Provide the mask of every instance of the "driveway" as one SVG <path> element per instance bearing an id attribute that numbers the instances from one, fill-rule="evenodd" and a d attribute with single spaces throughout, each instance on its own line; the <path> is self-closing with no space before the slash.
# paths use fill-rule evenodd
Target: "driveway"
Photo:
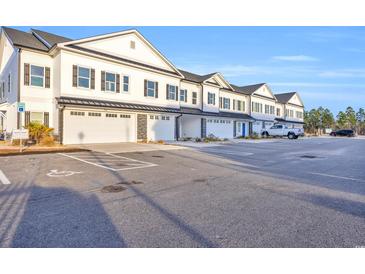
<path id="1" fill-rule="evenodd" d="M 350 247 L 365 246 L 365 195 L 364 140 L 346 139 L 312 139 L 284 140 L 267 143 L 239 143 L 212 147 L 118 153 L 90 152 L 25 156 L 0 157 L 0 164 L 3 174 L 0 178 L 0 247 Z"/>

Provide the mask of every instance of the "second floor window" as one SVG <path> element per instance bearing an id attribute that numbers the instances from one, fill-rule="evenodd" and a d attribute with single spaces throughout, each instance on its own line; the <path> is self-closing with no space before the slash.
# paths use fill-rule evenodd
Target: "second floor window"
<path id="1" fill-rule="evenodd" d="M 44 67 L 39 66 L 31 65 L 30 74 L 30 82 L 31 86 L 42 87 L 44 87 L 44 78 L 45 74 L 44 71 Z"/>
<path id="2" fill-rule="evenodd" d="M 107 72 L 105 74 L 105 90 L 108 91 L 115 92 L 116 90 L 116 74 Z"/>
<path id="3" fill-rule="evenodd" d="M 208 92 L 208 104 L 213 105 L 215 105 L 215 94 L 210 92 Z"/>
<path id="4" fill-rule="evenodd" d="M 276 111 L 276 116 L 281 116 L 280 108 L 277 108 Z"/>
<path id="5" fill-rule="evenodd" d="M 197 104 L 197 92 L 192 92 L 192 104 Z"/>
<path id="6" fill-rule="evenodd" d="M 88 88 L 90 88 L 90 70 L 89 68 L 81 67 L 79 65 L 78 70 L 78 82 L 77 82 L 79 87 Z"/>
<path id="7" fill-rule="evenodd" d="M 303 113 L 300 111 L 296 111 L 296 117 L 300 119 L 304 118 L 303 117 Z"/>
<path id="8" fill-rule="evenodd" d="M 177 95 L 178 88 L 179 87 L 167 84 L 166 89 L 167 87 L 167 89 L 166 93 L 167 91 L 166 98 L 169 100 L 178 100 L 178 93 Z"/>
<path id="9" fill-rule="evenodd" d="M 123 91 L 125 92 L 129 92 L 129 76 L 123 76 Z"/>
<path id="10" fill-rule="evenodd" d="M 230 99 L 228 98 L 223 98 L 223 108 L 226 109 L 230 109 Z"/>
<path id="11" fill-rule="evenodd" d="M 187 102 L 187 90 L 185 89 L 181 89 L 180 92 L 180 101 Z"/>
<path id="12" fill-rule="evenodd" d="M 269 105 L 265 105 L 265 114 L 269 114 L 269 108 L 270 106 Z"/>
<path id="13" fill-rule="evenodd" d="M 262 113 L 262 105 L 261 103 L 253 102 L 252 103 L 252 110 L 253 112 Z"/>
<path id="14" fill-rule="evenodd" d="M 146 92 L 145 96 L 150 97 L 156 97 L 157 99 L 157 82 L 146 80 Z"/>
<path id="15" fill-rule="evenodd" d="M 238 100 L 237 101 L 237 110 L 240 111 L 242 110 L 242 101 Z"/>

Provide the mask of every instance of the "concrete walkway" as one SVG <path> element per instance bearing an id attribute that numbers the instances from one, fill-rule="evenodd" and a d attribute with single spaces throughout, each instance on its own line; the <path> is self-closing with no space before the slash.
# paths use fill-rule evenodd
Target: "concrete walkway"
<path id="1" fill-rule="evenodd" d="M 183 147 L 179 146 L 159 144 L 149 144 L 139 143 L 125 142 L 123 143 L 115 143 L 95 144 L 73 145 L 68 145 L 68 147 L 74 147 L 91 150 L 94 151 L 108 153 L 118 153 L 137 152 L 154 151 L 161 150 L 165 150 L 184 149 Z"/>

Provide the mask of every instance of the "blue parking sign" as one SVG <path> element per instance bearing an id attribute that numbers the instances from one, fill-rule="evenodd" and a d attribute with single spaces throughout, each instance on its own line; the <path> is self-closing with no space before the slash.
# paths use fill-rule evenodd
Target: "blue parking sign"
<path id="1" fill-rule="evenodd" d="M 17 110 L 18 108 L 18 112 L 25 112 L 25 103 L 23 103 L 19 102 L 18 105 Z"/>

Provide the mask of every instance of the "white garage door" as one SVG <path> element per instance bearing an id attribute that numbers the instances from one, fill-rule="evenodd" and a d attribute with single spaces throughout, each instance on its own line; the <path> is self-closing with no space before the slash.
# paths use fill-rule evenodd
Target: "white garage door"
<path id="1" fill-rule="evenodd" d="M 135 142 L 136 140 L 135 115 L 130 113 L 96 111 L 92 110 L 64 110 L 63 137 L 63 144 L 70 144 L 95 143 L 129 142 Z"/>
<path id="2" fill-rule="evenodd" d="M 147 125 L 147 136 L 148 140 L 156 141 L 161 140 L 174 140 L 175 136 L 175 117 L 171 115 L 162 115 L 158 114 L 154 115 L 150 114 L 149 116 L 148 114 Z"/>
<path id="3" fill-rule="evenodd" d="M 208 137 L 211 133 L 212 134 L 217 137 L 222 138 L 233 138 L 233 121 L 226 119 L 207 119 L 206 130 L 206 134 Z"/>

